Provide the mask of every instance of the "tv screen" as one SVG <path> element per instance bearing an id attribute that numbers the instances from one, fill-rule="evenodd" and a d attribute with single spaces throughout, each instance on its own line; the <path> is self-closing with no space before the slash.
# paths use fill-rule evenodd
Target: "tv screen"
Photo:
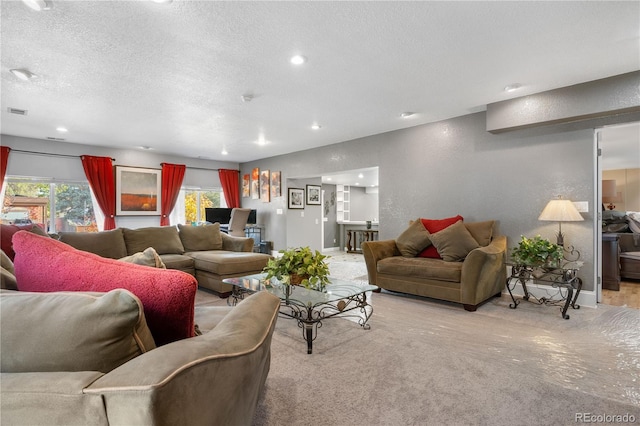
<path id="1" fill-rule="evenodd" d="M 247 223 L 253 225 L 257 223 L 257 211 L 256 209 L 252 209 L 248 217 Z"/>
<path id="2" fill-rule="evenodd" d="M 228 224 L 230 220 L 231 214 L 231 208 L 205 208 L 205 218 L 207 222 L 213 223 Z"/>

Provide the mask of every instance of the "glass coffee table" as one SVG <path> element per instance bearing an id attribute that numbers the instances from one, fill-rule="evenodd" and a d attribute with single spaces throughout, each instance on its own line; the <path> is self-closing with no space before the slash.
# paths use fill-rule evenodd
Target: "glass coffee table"
<path id="1" fill-rule="evenodd" d="M 373 307 L 367 302 L 367 293 L 378 289 L 377 286 L 331 278 L 325 292 L 307 289 L 300 286 L 284 285 L 274 278 L 266 280 L 266 274 L 255 274 L 247 276 L 226 279 L 222 281 L 233 286 L 232 293 L 228 300 L 228 304 L 235 304 L 247 294 L 262 291 L 267 291 L 281 299 L 280 315 L 289 318 L 296 320 L 303 333 L 303 337 L 307 343 L 307 353 L 312 354 L 312 342 L 316 338 L 318 328 L 322 326 L 322 321 L 335 316 L 356 318 L 359 325 L 367 331 L 371 326 L 367 323 L 373 312 Z"/>

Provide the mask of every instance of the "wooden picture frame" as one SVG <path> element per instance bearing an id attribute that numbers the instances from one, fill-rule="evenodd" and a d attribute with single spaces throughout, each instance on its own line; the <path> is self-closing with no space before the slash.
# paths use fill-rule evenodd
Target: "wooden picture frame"
<path id="1" fill-rule="evenodd" d="M 306 185 L 306 205 L 321 205 L 321 186 L 315 185 Z"/>
<path id="2" fill-rule="evenodd" d="M 262 170 L 260 174 L 260 198 L 262 202 L 270 202 L 270 170 Z"/>
<path id="3" fill-rule="evenodd" d="M 116 216 L 124 216 L 161 215 L 161 190 L 162 178 L 160 169 L 143 168 L 122 166 L 116 166 Z"/>
<path id="4" fill-rule="evenodd" d="M 305 190 L 301 188 L 288 188 L 288 209 L 304 209 L 305 197 Z"/>

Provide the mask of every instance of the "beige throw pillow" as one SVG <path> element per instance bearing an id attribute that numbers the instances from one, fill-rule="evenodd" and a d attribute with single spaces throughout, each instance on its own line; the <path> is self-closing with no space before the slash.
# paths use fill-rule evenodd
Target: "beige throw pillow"
<path id="1" fill-rule="evenodd" d="M 478 243 L 480 246 L 484 247 L 490 244 L 492 237 L 493 229 L 495 221 L 491 220 L 490 221 L 476 222 L 465 222 L 464 224 L 467 229 Z"/>
<path id="2" fill-rule="evenodd" d="M 220 233 L 220 223 L 215 223 L 202 226 L 178 225 L 179 235 L 186 252 L 210 250 L 222 250 L 223 246 L 222 237 Z"/>
<path id="3" fill-rule="evenodd" d="M 6 255 L 4 251 L 0 250 L 0 288 L 2 289 L 17 290 L 17 282 L 15 277 L 15 273 L 13 263 L 10 258 Z"/>
<path id="4" fill-rule="evenodd" d="M 403 257 L 414 257 L 431 244 L 430 234 L 423 225 L 421 220 L 417 219 L 411 223 L 407 229 L 396 239 L 396 244 Z"/>
<path id="5" fill-rule="evenodd" d="M 120 261 L 141 265 L 153 267 L 157 268 L 166 269 L 166 266 L 162 260 L 153 247 L 149 247 L 142 252 L 136 253 L 132 255 L 121 258 Z"/>
<path id="6" fill-rule="evenodd" d="M 442 230 L 430 235 L 431 241 L 444 261 L 462 261 L 468 254 L 473 249 L 480 247 L 478 243 L 467 229 L 462 221 L 459 221 Z"/>
<path id="7" fill-rule="evenodd" d="M 98 371 L 106 373 L 141 354 L 156 347 L 147 325 L 142 304 L 138 298 L 127 290 L 117 289 L 104 294 L 91 294 L 76 292 L 35 293 L 29 292 L 0 292 L 0 312 L 2 327 L 0 338 L 0 359 L 2 372 Z"/>

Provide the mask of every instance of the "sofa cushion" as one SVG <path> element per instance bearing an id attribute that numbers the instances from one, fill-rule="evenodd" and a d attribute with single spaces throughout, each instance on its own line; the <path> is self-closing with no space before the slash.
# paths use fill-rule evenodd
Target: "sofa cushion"
<path id="1" fill-rule="evenodd" d="M 130 256 L 128 256 L 118 259 L 119 260 L 125 262 L 141 265 L 164 269 L 166 269 L 166 267 L 162 260 L 153 247 L 149 247 L 142 252 L 136 253 Z"/>
<path id="2" fill-rule="evenodd" d="M 2 330 L 0 346 L 1 372 L 99 371 L 106 373 L 135 357 L 154 348 L 155 344 L 146 323 L 141 301 L 127 290 L 117 289 L 102 295 L 81 293 L 58 293 L 0 292 L 0 311 L 2 322 Z"/>
<path id="3" fill-rule="evenodd" d="M 160 256 L 167 269 L 172 269 L 184 271 L 194 275 L 194 260 L 190 257 L 184 254 L 164 254 Z"/>
<path id="4" fill-rule="evenodd" d="M 63 242 L 77 249 L 93 253 L 106 258 L 119 259 L 128 255 L 125 243 L 122 229 L 118 228 L 113 230 L 98 232 L 85 233 L 71 232 L 59 232 L 59 241 Z"/>
<path id="5" fill-rule="evenodd" d="M 201 226 L 194 226 L 178 224 L 179 234 L 182 243 L 186 252 L 208 250 L 221 250 L 223 247 L 222 238 L 220 234 L 220 224 L 218 223 Z"/>
<path id="6" fill-rule="evenodd" d="M 15 233 L 21 230 L 25 230 L 44 236 L 48 236 L 44 230 L 35 224 L 18 225 L 14 225 L 0 224 L 0 249 L 13 261 L 15 254 L 12 245 L 12 238 Z"/>
<path id="7" fill-rule="evenodd" d="M 205 271 L 220 275 L 231 275 L 256 271 L 261 271 L 266 265 L 271 256 L 265 254 L 249 252 L 238 252 L 217 250 L 215 251 L 208 251 L 190 252 L 187 254 L 195 260 L 195 269 Z"/>
<path id="8" fill-rule="evenodd" d="M 9 258 L 4 252 L 0 250 L 0 289 L 17 290 L 17 281 L 16 281 L 13 263 Z"/>
<path id="9" fill-rule="evenodd" d="M 119 288 L 127 289 L 137 296 L 143 304 L 147 322 L 157 344 L 159 345 L 193 336 L 194 324 L 194 306 L 197 283 L 193 276 L 177 270 L 151 268 L 101 257 L 92 253 L 81 251 L 56 240 L 21 231 L 14 235 L 14 248 L 16 252 L 15 267 L 18 288 L 22 291 L 50 292 L 55 291 L 91 291 L 104 292 Z"/>
<path id="10" fill-rule="evenodd" d="M 463 220 L 463 217 L 459 215 L 447 218 L 439 219 L 426 219 L 422 218 L 421 220 L 427 231 L 431 234 L 438 232 L 455 223 Z M 441 259 L 441 257 L 438 252 L 434 245 L 430 245 L 417 255 L 417 256 L 430 258 Z"/>
<path id="11" fill-rule="evenodd" d="M 165 226 L 161 227 L 150 227 L 135 229 L 131 229 L 123 228 L 124 239 L 127 251 L 127 255 L 131 255 L 143 251 L 149 247 L 153 247 L 158 254 L 183 254 L 185 250 L 179 236 L 177 228 L 173 226 Z"/>
<path id="12" fill-rule="evenodd" d="M 429 238 L 429 233 L 423 225 L 421 219 L 414 220 L 409 226 L 396 240 L 396 245 L 403 257 L 414 257 L 431 244 L 431 240 Z"/>
<path id="13" fill-rule="evenodd" d="M 409 277 L 459 283 L 461 279 L 462 262 L 446 262 L 440 259 L 426 258 L 416 257 L 410 258 L 399 256 L 390 256 L 377 262 L 377 273 L 403 277 Z"/>
<path id="14" fill-rule="evenodd" d="M 471 250 L 480 247 L 478 243 L 464 225 L 462 221 L 459 221 L 438 232 L 430 235 L 431 241 L 444 261 L 451 262 L 462 261 Z"/>
<path id="15" fill-rule="evenodd" d="M 495 221 L 491 220 L 490 221 L 474 222 L 464 222 L 464 224 L 467 229 L 478 243 L 482 247 L 489 245 L 492 239 Z"/>

